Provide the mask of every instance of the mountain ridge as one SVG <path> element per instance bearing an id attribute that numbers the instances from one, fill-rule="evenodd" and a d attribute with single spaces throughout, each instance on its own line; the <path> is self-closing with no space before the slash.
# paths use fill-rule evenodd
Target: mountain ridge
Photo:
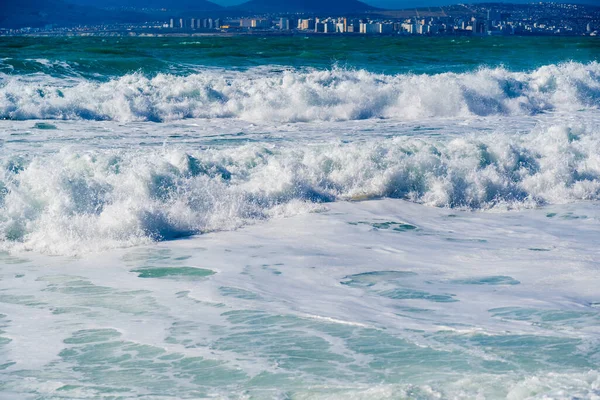
<path id="1" fill-rule="evenodd" d="M 69 3 L 63 0 L 20 0 L 16 1 L 0 1 L 0 27 L 7 28 L 38 27 L 50 24 L 67 25 L 73 25 L 83 23 L 125 22 L 133 20 L 139 20 L 143 14 L 130 11 L 124 11 L 118 13 L 93 7 L 80 5 Z"/>
<path id="2" fill-rule="evenodd" d="M 214 11 L 226 8 L 208 0 L 107 0 L 102 3 L 102 8 L 132 8 L 141 10 L 144 9 L 163 9 L 171 11 Z M 97 0 L 66 0 L 69 2 L 77 5 L 99 7 Z"/>
<path id="3" fill-rule="evenodd" d="M 0 1 L 0 28 L 18 28 L 29 27 L 36 28 L 48 25 L 66 26 L 140 22 L 165 19 L 169 17 L 180 17 L 210 15 L 219 17 L 258 14 L 331 14 L 342 15 L 378 11 L 378 9 L 358 0 L 253 0 L 231 7 L 224 7 L 207 0 L 107 0 L 102 3 L 103 8 L 95 7 L 97 0 L 16 0 Z"/>
<path id="4" fill-rule="evenodd" d="M 229 7 L 229 9 L 248 12 L 263 13 L 310 13 L 333 12 L 341 14 L 361 12 L 374 11 L 378 9 L 363 2 L 358 0 L 331 0 L 327 1 L 319 0 L 287 0 L 282 2 L 281 0 L 250 0 L 246 2 L 235 6 Z"/>

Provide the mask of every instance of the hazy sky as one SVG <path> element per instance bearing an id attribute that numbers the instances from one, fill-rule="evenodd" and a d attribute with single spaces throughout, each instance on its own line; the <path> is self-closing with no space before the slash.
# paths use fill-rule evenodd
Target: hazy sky
<path id="1" fill-rule="evenodd" d="M 374 6 L 393 9 L 400 9 L 410 7 L 416 7 L 420 6 L 422 7 L 449 4 L 465 3 L 486 2 L 492 2 L 495 0 L 361 0 Z M 242 3 L 247 0 L 210 0 L 218 4 L 225 5 L 230 5 Z M 563 0 L 560 2 L 569 3 L 577 3 L 596 4 L 600 3 L 600 0 Z M 505 2 L 516 3 L 530 3 L 534 0 L 505 0 Z"/>

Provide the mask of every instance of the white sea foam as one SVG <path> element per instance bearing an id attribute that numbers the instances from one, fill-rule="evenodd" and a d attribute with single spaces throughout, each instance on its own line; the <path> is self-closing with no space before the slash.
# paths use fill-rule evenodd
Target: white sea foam
<path id="1" fill-rule="evenodd" d="M 26 77 L 0 76 L 0 116 L 14 120 L 0 123 L 0 392 L 3 398 L 265 398 L 330 399 L 411 398 L 545 399 L 598 398 L 599 389 L 599 281 L 600 159 L 599 64 L 567 63 L 520 74 L 492 68 L 464 74 L 383 76 L 360 71 L 203 71 L 195 75 L 146 77 L 136 74 L 103 83 L 36 73 Z M 85 256 L 87 252 L 147 243 L 212 231 L 222 232 Z M 221 118 L 180 122 L 180 118 L 208 116 Z M 35 61 L 49 70 L 63 68 Z M 47 256 L 38 252 L 82 257 Z M 43 116 L 43 121 L 17 120 Z"/>
<path id="2" fill-rule="evenodd" d="M 600 387 L 598 368 L 599 312 L 590 305 L 598 302 L 598 202 L 571 204 L 511 213 L 477 213 L 434 208 L 392 199 L 356 203 L 340 202 L 331 205 L 330 211 L 265 222 L 243 229 L 83 257 L 50 257 L 33 253 L 10 255 L 0 253 L 0 353 L 3 369 L 0 379 L 3 398 L 23 398 L 23 394 L 57 398 L 149 398 L 440 399 L 595 399 Z M 414 223 L 418 229 L 395 230 L 392 221 Z M 215 274 L 202 276 L 189 272 L 210 268 Z"/>
<path id="3" fill-rule="evenodd" d="M 134 121 L 165 121 L 186 118 L 240 118 L 252 121 L 281 121 L 285 122 L 379 118 L 411 120 L 429 117 L 456 117 L 498 115 L 528 115 L 546 111 L 571 111 L 583 108 L 597 108 L 600 104 L 600 64 L 596 62 L 585 64 L 572 62 L 545 66 L 530 72 L 511 72 L 503 68 L 489 69 L 485 68 L 469 73 L 446 73 L 434 75 L 380 75 L 361 70 L 288 70 L 281 72 L 267 71 L 263 68 L 243 72 L 208 70 L 185 76 L 161 74 L 151 77 L 136 73 L 101 83 L 80 78 L 57 79 L 45 74 L 31 76 L 0 75 L 0 119 L 72 119 Z"/>
<path id="4" fill-rule="evenodd" d="M 571 124 L 536 128 L 528 134 L 471 134 L 453 138 L 405 137 L 344 143 L 330 142 L 307 146 L 302 142 L 278 146 L 258 144 L 200 150 L 161 149 L 135 150 L 98 150 L 80 151 L 67 148 L 55 154 L 33 156 L 16 155 L 1 157 L 0 194 L 0 235 L 3 247 L 33 249 L 50 253 L 71 253 L 180 237 L 210 231 L 232 229 L 254 221 L 318 210 L 325 203 L 340 200 L 361 200 L 375 198 L 400 198 L 431 206 L 472 209 L 476 210 L 522 208 L 581 200 L 600 200 L 600 137 L 595 125 Z"/>

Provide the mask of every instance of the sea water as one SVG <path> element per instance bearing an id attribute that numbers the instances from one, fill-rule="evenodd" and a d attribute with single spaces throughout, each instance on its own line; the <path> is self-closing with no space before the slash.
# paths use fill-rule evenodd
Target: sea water
<path id="1" fill-rule="evenodd" d="M 600 42 L 593 38 L 483 38 L 297 37 L 179 38 L 3 38 L 0 47 L 0 397 L 9 399 L 138 398 L 358 399 L 387 398 L 571 399 L 600 397 L 600 246 Z"/>

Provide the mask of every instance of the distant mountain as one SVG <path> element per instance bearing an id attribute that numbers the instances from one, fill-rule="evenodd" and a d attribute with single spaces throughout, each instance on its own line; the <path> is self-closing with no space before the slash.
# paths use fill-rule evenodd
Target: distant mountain
<path id="1" fill-rule="evenodd" d="M 0 0 L 0 28 L 42 27 L 49 24 L 60 26 L 69 26 L 81 24 L 87 25 L 120 22 L 137 22 L 165 18 L 165 13 L 156 10 L 164 9 L 171 11 L 168 15 L 177 15 L 189 12 L 208 13 L 218 12 L 224 8 L 207 0 L 107 0 L 102 3 L 103 9 L 97 8 L 98 0 Z M 127 9 L 114 9 L 123 7 Z"/>
<path id="2" fill-rule="evenodd" d="M 113 12 L 102 10 L 95 8 L 68 3 L 62 0 L 0 0 L 0 27 L 5 28 L 40 27 L 49 24 L 53 24 L 64 26 L 79 24 L 88 24 L 110 22 L 117 22 L 137 20 L 141 18 L 140 14 L 129 12 Z"/>
<path id="3" fill-rule="evenodd" d="M 66 0 L 74 4 L 107 8 L 130 8 L 142 10 L 147 9 L 153 10 L 160 9 L 164 9 L 168 11 L 215 11 L 223 9 L 223 7 L 208 0 L 106 0 L 99 3 L 98 0 Z"/>
<path id="4" fill-rule="evenodd" d="M 335 13 L 340 14 L 357 13 L 376 10 L 376 8 L 357 0 L 252 0 L 230 8 L 232 9 L 252 13 Z"/>

